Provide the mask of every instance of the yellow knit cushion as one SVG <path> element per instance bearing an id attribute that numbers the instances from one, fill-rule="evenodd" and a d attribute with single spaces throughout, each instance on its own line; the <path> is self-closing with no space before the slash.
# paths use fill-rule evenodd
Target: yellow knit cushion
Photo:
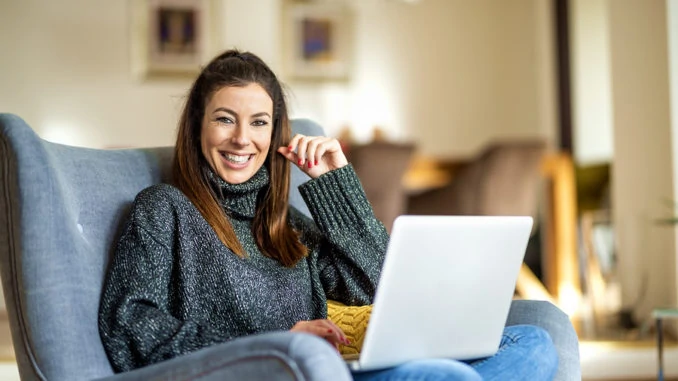
<path id="1" fill-rule="evenodd" d="M 340 354 L 359 354 L 361 349 L 372 309 L 372 305 L 362 306 L 348 306 L 336 301 L 328 300 L 328 318 L 343 330 L 350 343 L 349 345 L 339 345 Z"/>

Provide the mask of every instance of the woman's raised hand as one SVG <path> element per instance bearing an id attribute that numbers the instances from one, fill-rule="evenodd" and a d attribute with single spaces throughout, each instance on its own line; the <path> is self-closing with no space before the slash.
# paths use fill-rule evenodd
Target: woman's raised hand
<path id="1" fill-rule="evenodd" d="M 278 148 L 278 152 L 300 168 L 304 172 L 312 178 L 316 178 L 323 174 L 332 170 L 340 168 L 348 164 L 348 162 L 337 139 L 323 136 L 306 136 L 298 134 L 293 137 L 288 146 Z"/>
<path id="2" fill-rule="evenodd" d="M 337 349 L 339 344 L 351 344 L 348 340 L 341 329 L 328 319 L 316 319 L 318 320 L 302 321 L 298 322 L 289 330 L 293 332 L 303 332 L 313 334 L 325 339 Z"/>

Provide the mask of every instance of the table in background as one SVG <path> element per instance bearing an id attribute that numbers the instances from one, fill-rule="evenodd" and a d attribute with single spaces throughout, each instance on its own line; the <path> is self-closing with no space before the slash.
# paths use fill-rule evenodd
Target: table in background
<path id="1" fill-rule="evenodd" d="M 658 381 L 664 381 L 664 374 L 663 351 L 663 329 L 662 324 L 664 319 L 674 318 L 678 318 L 678 308 L 658 308 L 653 310 L 653 316 L 656 322 L 657 339 L 658 359 Z"/>

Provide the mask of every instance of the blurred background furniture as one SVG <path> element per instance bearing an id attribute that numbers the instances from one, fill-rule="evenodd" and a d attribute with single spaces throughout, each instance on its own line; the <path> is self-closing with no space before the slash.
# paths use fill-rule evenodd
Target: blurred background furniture
<path id="1" fill-rule="evenodd" d="M 544 141 L 517 141 L 497 142 L 489 146 L 477 157 L 472 159 L 455 170 L 450 183 L 440 188 L 414 195 L 409 198 L 407 211 L 411 214 L 441 215 L 445 214 L 458 215 L 524 215 L 533 216 L 537 221 L 540 179 L 540 166 L 546 149 Z"/>
<path id="2" fill-rule="evenodd" d="M 444 161 L 417 155 L 412 145 L 385 141 L 383 137 L 376 136 L 372 143 L 352 145 L 344 135 L 343 142 L 349 158 L 356 169 L 377 216 L 390 228 L 394 218 L 401 214 L 446 215 L 528 215 L 534 218 L 535 226 L 517 284 L 517 291 L 523 298 L 546 300 L 565 308 L 567 313 L 573 315 L 577 312 L 581 298 L 580 275 L 578 267 L 577 224 L 576 210 L 577 200 L 573 163 L 569 155 L 558 152 L 548 152 L 544 141 L 540 139 L 507 140 L 493 142 L 476 156 L 463 161 Z M 405 169 L 401 165 L 405 160 L 409 163 Z"/>
<path id="3" fill-rule="evenodd" d="M 403 177 L 402 181 L 408 196 L 409 203 L 409 196 L 435 189 L 443 187 L 450 183 L 454 170 L 447 165 L 443 165 L 437 159 L 423 155 L 414 154 L 409 167 Z"/>
<path id="4" fill-rule="evenodd" d="M 407 214 L 438 215 L 522 215 L 533 216 L 535 223 L 534 239 L 540 219 L 539 210 L 542 181 L 541 166 L 546 153 L 546 144 L 541 140 L 496 141 L 487 147 L 477 156 L 466 162 L 455 164 L 450 182 L 439 188 L 412 195 L 408 201 Z M 517 288 L 524 297 L 534 297 L 551 301 L 551 296 L 538 279 L 541 274 L 541 249 L 529 250 L 524 260 L 527 266 L 523 266 Z"/>
<path id="5" fill-rule="evenodd" d="M 653 310 L 653 316 L 655 321 L 657 340 L 658 367 L 657 376 L 657 381 L 664 381 L 664 357 L 663 353 L 664 349 L 664 336 L 663 321 L 666 319 L 674 319 L 678 318 L 678 308 L 658 308 Z"/>
<path id="6" fill-rule="evenodd" d="M 406 211 L 407 199 L 407 191 L 402 179 L 411 161 L 415 148 L 413 143 L 397 143 L 380 140 L 375 140 L 369 143 L 351 146 L 347 156 L 360 179 L 368 199 L 372 205 L 375 214 L 379 220 L 383 222 L 389 232 L 390 232 L 394 219 Z"/>

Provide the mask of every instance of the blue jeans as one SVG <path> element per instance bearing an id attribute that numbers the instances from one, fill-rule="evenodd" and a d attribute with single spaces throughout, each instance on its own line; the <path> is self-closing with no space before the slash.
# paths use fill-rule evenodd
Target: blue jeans
<path id="1" fill-rule="evenodd" d="M 490 357 L 477 360 L 464 362 L 447 359 L 430 359 L 414 361 L 389 369 L 366 372 L 354 372 L 353 376 L 355 381 L 435 381 L 450 380 L 459 381 L 500 380 L 504 381 L 521 380 L 539 381 L 544 380 L 552 380 L 556 372 L 558 364 L 558 358 L 556 350 L 547 332 L 539 327 L 527 325 L 517 325 L 505 328 L 498 352 Z"/>

